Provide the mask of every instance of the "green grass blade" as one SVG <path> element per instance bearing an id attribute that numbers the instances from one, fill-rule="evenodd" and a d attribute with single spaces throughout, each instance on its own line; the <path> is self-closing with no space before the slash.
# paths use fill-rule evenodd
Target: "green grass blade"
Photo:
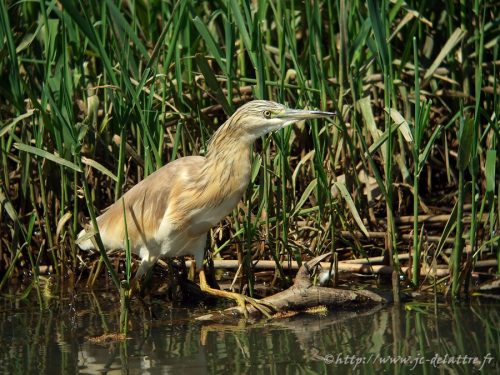
<path id="1" fill-rule="evenodd" d="M 206 58 L 201 54 L 197 54 L 195 58 L 197 64 L 205 78 L 207 85 L 214 93 L 216 97 L 218 102 L 223 106 L 225 112 L 229 117 L 234 111 L 232 105 L 228 102 L 226 97 L 223 92 L 212 70 L 208 64 Z"/>
<path id="2" fill-rule="evenodd" d="M 127 37 L 131 39 L 134 43 L 134 45 L 141 53 L 143 59 L 149 59 L 150 57 L 144 45 L 140 39 L 137 34 L 126 20 L 119 8 L 115 5 L 113 1 L 109 0 L 105 0 L 107 6 L 110 11 L 110 14 L 114 22 L 120 29 L 126 33 Z"/>
<path id="3" fill-rule="evenodd" d="M 114 174 L 111 171 L 95 160 L 84 157 L 82 157 L 82 163 L 91 167 L 99 171 L 105 175 L 111 178 L 113 181 L 118 182 L 118 177 Z"/>
<path id="4" fill-rule="evenodd" d="M 318 182 L 317 179 L 313 179 L 306 188 L 302 194 L 301 197 L 295 206 L 293 211 L 291 215 L 290 216 L 292 217 L 296 215 L 300 210 L 304 204 L 316 187 Z"/>
<path id="5" fill-rule="evenodd" d="M 485 171 L 486 183 L 486 193 L 490 194 L 494 194 L 495 190 L 496 180 L 496 168 L 497 150 L 487 150 L 486 155 Z"/>
<path id="6" fill-rule="evenodd" d="M 346 203 L 352 215 L 358 226 L 365 236 L 369 238 L 369 234 L 359 214 L 355 204 L 344 183 L 337 181 L 333 184 L 338 190 Z"/>
<path id="7" fill-rule="evenodd" d="M 192 21 L 198 31 L 202 37 L 205 42 L 208 51 L 214 58 L 217 62 L 220 67 L 223 71 L 227 72 L 227 65 L 224 61 L 218 48 L 210 32 L 203 21 L 197 15 Z"/>
<path id="8" fill-rule="evenodd" d="M 398 125 L 398 129 L 401 133 L 406 141 L 410 144 L 414 142 L 414 138 L 413 137 L 412 132 L 408 123 L 404 118 L 396 109 L 392 108 L 385 108 L 385 110 L 391 117 L 394 122 L 394 123 Z"/>
<path id="9" fill-rule="evenodd" d="M 474 126 L 474 120 L 468 116 L 466 119 L 461 121 L 460 131 L 459 138 L 459 148 L 458 152 L 457 165 L 460 171 L 464 171 L 469 164 L 470 160 L 472 147 Z"/>
<path id="10" fill-rule="evenodd" d="M 84 17 L 79 13 L 75 6 L 75 2 L 71 0 L 61 0 L 62 5 L 64 6 L 65 12 L 69 14 L 79 27 L 83 34 L 88 38 L 90 42 L 98 52 L 100 57 L 102 60 L 107 73 L 112 82 L 112 85 L 119 86 L 115 73 L 112 66 L 111 61 L 105 49 L 103 44 L 97 35 L 96 30 L 91 24 L 88 18 L 84 12 Z"/>
<path id="11" fill-rule="evenodd" d="M 379 6 L 379 2 L 374 0 L 368 0 L 368 12 L 373 30 L 378 49 L 378 53 L 380 60 L 381 65 L 384 69 L 389 66 L 389 54 L 387 44 L 385 29 L 382 22 L 381 16 L 381 12 Z"/>
<path id="12" fill-rule="evenodd" d="M 42 149 L 24 144 L 20 143 L 15 143 L 14 146 L 17 149 L 21 151 L 27 152 L 45 159 L 49 160 L 60 165 L 67 167 L 73 170 L 78 172 L 82 172 L 81 168 L 77 165 L 59 156 Z"/>
<path id="13" fill-rule="evenodd" d="M 459 28 L 457 28 L 449 38 L 445 44 L 441 49 L 440 52 L 431 65 L 427 70 L 424 76 L 424 82 L 430 79 L 440 65 L 443 61 L 460 42 L 467 33 Z M 425 86 L 425 83 L 421 84 Z"/>
<path id="14" fill-rule="evenodd" d="M 247 23 L 245 22 L 242 14 L 237 0 L 229 0 L 230 4 L 230 7 L 232 11 L 232 16 L 233 16 L 241 36 L 243 43 L 247 50 L 247 52 L 251 60 L 254 67 L 256 67 L 257 63 L 256 58 L 253 52 L 252 46 L 252 42 L 251 40 L 249 31 L 247 27 Z M 248 23 L 248 26 L 254 26 L 250 23 Z"/>

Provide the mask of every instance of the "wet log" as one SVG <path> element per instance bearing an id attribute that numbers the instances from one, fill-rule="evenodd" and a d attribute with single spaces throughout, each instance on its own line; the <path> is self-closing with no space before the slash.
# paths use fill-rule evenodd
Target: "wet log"
<path id="1" fill-rule="evenodd" d="M 378 304 L 383 304 L 391 302 L 391 298 L 390 293 L 385 295 L 366 290 L 351 290 L 332 288 L 312 285 L 310 278 L 311 272 L 326 256 L 322 255 L 311 260 L 303 264 L 298 271 L 293 285 L 286 290 L 264 298 L 260 300 L 273 306 L 273 311 L 269 310 L 269 313 L 278 316 L 282 313 L 291 312 L 298 312 L 317 307 L 323 306 L 329 309 L 334 309 L 363 306 L 368 307 Z M 222 311 L 201 316 L 196 320 L 222 320 L 228 318 L 236 318 L 244 316 L 244 312 L 242 308 L 238 307 L 232 307 Z M 262 313 L 252 305 L 247 305 L 248 317 L 259 317 Z"/>
<path id="2" fill-rule="evenodd" d="M 388 265 L 372 264 L 363 259 L 357 259 L 359 260 L 339 261 L 338 264 L 338 269 L 339 273 L 355 273 L 371 275 L 375 274 L 386 275 L 392 275 L 394 269 Z M 449 270 L 448 266 L 438 265 L 435 270 L 426 267 L 422 267 L 420 273 L 423 276 L 427 275 L 437 277 L 442 277 L 449 274 Z M 213 261 L 215 269 L 238 269 L 241 263 L 237 260 L 223 260 L 217 259 Z M 276 266 L 276 262 L 273 260 L 260 260 L 253 265 L 253 269 L 258 270 L 273 270 Z M 279 264 L 285 270 L 293 269 L 292 270 L 300 269 L 296 261 L 284 261 Z M 330 265 L 327 261 L 321 264 L 323 268 L 328 269 Z M 403 273 L 407 272 L 409 267 L 402 266 L 401 269 Z M 188 269 L 193 262 L 189 260 L 185 262 Z M 483 264 L 479 262 L 476 263 L 475 268 L 479 267 Z M 379 261 L 378 256 L 375 261 Z"/>

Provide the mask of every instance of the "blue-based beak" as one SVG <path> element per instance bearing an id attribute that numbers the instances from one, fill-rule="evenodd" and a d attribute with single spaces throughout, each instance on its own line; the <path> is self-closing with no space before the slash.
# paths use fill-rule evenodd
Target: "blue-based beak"
<path id="1" fill-rule="evenodd" d="M 313 119 L 331 117 L 336 114 L 334 112 L 330 112 L 311 110 L 286 109 L 285 109 L 281 114 L 276 115 L 277 118 L 287 120 L 293 121 L 297 121 L 309 119 Z"/>

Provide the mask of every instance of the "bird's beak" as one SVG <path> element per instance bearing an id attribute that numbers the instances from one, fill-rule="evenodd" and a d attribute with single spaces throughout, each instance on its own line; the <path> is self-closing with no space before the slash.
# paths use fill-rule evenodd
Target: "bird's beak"
<path id="1" fill-rule="evenodd" d="M 277 115 L 276 117 L 281 119 L 295 121 L 303 120 L 308 119 L 312 119 L 330 117 L 334 116 L 336 114 L 333 112 L 329 112 L 309 110 L 285 109 L 282 113 Z"/>

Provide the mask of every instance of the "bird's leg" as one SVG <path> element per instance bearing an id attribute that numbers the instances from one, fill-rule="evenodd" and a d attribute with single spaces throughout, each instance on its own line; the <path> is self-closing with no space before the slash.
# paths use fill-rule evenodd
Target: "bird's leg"
<path id="1" fill-rule="evenodd" d="M 130 291 L 131 295 L 143 296 L 145 290 L 148 286 L 151 280 L 153 273 L 153 266 L 156 261 L 156 258 L 152 260 L 153 261 L 149 260 L 143 259 L 140 264 L 138 269 L 135 274 L 131 282 Z"/>
<path id="2" fill-rule="evenodd" d="M 191 261 L 188 272 L 188 278 L 189 280 L 194 282 L 195 281 L 196 269 L 196 262 Z"/>
<path id="3" fill-rule="evenodd" d="M 183 288 L 179 279 L 183 276 L 185 277 L 185 265 L 183 265 L 184 269 L 179 276 L 177 268 L 174 264 L 174 258 L 166 258 L 167 270 L 167 281 L 168 285 L 167 289 L 170 300 L 175 302 L 183 300 L 184 298 Z M 182 263 L 184 263 L 184 259 L 182 257 Z"/>
<path id="4" fill-rule="evenodd" d="M 144 296 L 144 292 L 146 288 L 148 281 L 147 277 L 148 278 L 147 274 L 143 276 L 145 277 L 140 277 L 134 276 L 131 281 L 130 284 L 130 297 L 135 296 L 140 297 L 138 298 L 142 300 Z"/>
<path id="5" fill-rule="evenodd" d="M 205 275 L 207 282 L 207 283 L 211 288 L 216 289 L 221 289 L 217 282 L 215 275 L 216 274 L 213 259 L 208 250 L 207 249 L 205 256 L 206 261 L 204 269 L 205 271 Z"/>
<path id="6" fill-rule="evenodd" d="M 140 297 L 141 285 L 139 279 L 134 277 L 131 281 L 130 286 L 130 295 L 131 297 L 137 295 L 139 295 Z"/>
<path id="7" fill-rule="evenodd" d="M 246 307 L 246 303 L 250 304 L 264 315 L 269 318 L 271 317 L 270 313 L 269 308 L 274 309 L 273 305 L 267 302 L 263 301 L 258 301 L 253 298 L 237 293 L 225 291 L 212 288 L 208 285 L 204 269 L 203 268 L 199 271 L 200 287 L 202 291 L 215 296 L 220 297 L 226 298 L 234 300 L 243 311 L 245 318 L 248 318 L 248 311 Z"/>

